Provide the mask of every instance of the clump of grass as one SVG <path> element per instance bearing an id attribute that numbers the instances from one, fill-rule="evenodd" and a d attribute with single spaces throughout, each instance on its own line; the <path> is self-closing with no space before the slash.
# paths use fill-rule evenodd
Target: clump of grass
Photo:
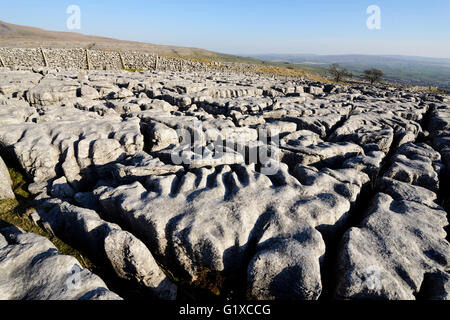
<path id="1" fill-rule="evenodd" d="M 334 84 L 349 85 L 349 83 L 345 82 L 342 81 L 338 82 L 335 81 L 319 75 L 313 74 L 308 74 L 310 73 L 306 74 L 306 77 L 313 81 L 330 84 Z"/>
<path id="2" fill-rule="evenodd" d="M 300 77 L 305 75 L 305 72 L 295 69 L 292 66 L 291 68 L 272 66 L 262 66 L 254 69 L 254 72 L 258 73 L 279 75 L 283 76 Z"/>
<path id="3" fill-rule="evenodd" d="M 4 199 L 0 200 L 0 215 L 11 211 L 15 209 L 18 205 L 18 201 L 15 199 Z"/>
<path id="4" fill-rule="evenodd" d="M 141 72 L 144 70 L 142 69 L 127 68 L 123 68 L 123 70 L 130 72 Z"/>
<path id="5" fill-rule="evenodd" d="M 439 94 L 444 95 L 447 93 L 443 91 L 438 89 L 427 89 L 426 92 L 434 94 Z"/>
<path id="6" fill-rule="evenodd" d="M 187 275 L 175 274 L 166 268 L 165 266 L 158 263 L 158 264 L 168 278 L 172 280 L 178 286 L 178 294 L 181 299 L 185 298 L 195 300 L 199 299 L 219 301 L 227 298 L 229 293 L 224 291 L 224 283 L 226 279 L 224 277 L 220 272 L 210 270 L 204 266 L 199 267 L 196 280 L 192 281 L 185 276 Z"/>
<path id="7" fill-rule="evenodd" d="M 223 285 L 224 279 L 220 272 L 213 272 L 205 267 L 199 269 L 198 278 L 194 281 L 193 285 L 198 288 L 205 289 L 218 297 L 221 293 L 221 289 Z"/>
<path id="8" fill-rule="evenodd" d="M 30 194 L 27 190 L 27 186 L 28 184 L 26 179 L 24 175 L 19 171 L 12 168 L 8 168 L 9 173 L 11 177 L 13 184 L 12 188 L 17 197 L 18 196 L 19 196 L 25 199 L 29 199 L 31 195 Z"/>

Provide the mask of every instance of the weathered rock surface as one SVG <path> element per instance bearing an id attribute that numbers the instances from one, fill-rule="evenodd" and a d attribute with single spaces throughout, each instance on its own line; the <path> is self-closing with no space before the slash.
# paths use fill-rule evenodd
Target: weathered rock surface
<path id="1" fill-rule="evenodd" d="M 20 97 L 30 88 L 35 86 L 42 78 L 42 74 L 22 70 L 12 71 L 7 69 L 6 68 L 7 72 L 1 72 L 0 77 L 0 94 L 8 98 L 16 97 Z"/>
<path id="2" fill-rule="evenodd" d="M 424 144 L 405 143 L 400 147 L 390 161 L 390 166 L 385 173 L 384 177 L 378 180 L 377 187 L 379 192 L 365 214 L 366 218 L 360 225 L 347 231 L 342 240 L 337 265 L 338 282 L 336 296 L 340 298 L 361 299 L 393 299 L 412 300 L 419 296 L 426 299 L 449 299 L 448 290 L 450 247 L 444 227 L 448 226 L 447 213 L 438 205 L 436 192 L 439 188 L 438 171 L 442 168 L 439 162 L 441 156 L 429 146 Z"/>
<path id="3" fill-rule="evenodd" d="M 428 298 L 448 298 L 448 276 L 450 253 L 450 244 L 445 240 L 446 234 L 443 228 L 448 224 L 445 211 L 439 208 L 434 209 L 416 202 L 405 200 L 395 200 L 386 194 L 380 193 L 376 197 L 367 213 L 368 216 L 359 227 L 350 229 L 342 240 L 338 264 L 338 281 L 337 296 L 341 298 L 364 299 L 393 299 L 412 300 L 425 287 L 429 288 Z M 443 296 L 439 289 L 447 287 L 447 290 Z"/>
<path id="4" fill-rule="evenodd" d="M 30 233 L 26 233 L 15 227 L 0 229 L 3 246 L 0 244 L 0 299 L 5 300 L 121 300 L 118 295 L 108 290 L 104 282 L 97 276 L 86 269 L 81 268 L 76 259 L 72 257 L 60 254 L 51 242 L 42 236 Z"/>
<path id="5" fill-rule="evenodd" d="M 447 208 L 450 171 L 450 110 L 448 96 L 355 82 L 350 85 L 325 84 L 302 78 L 282 77 L 253 72 L 255 67 L 224 63 L 210 64 L 167 59 L 147 54 L 121 52 L 129 68 L 144 68 L 139 72 L 100 69 L 122 68 L 119 53 L 91 50 L 91 64 L 96 70 L 84 70 L 86 53 L 83 49 L 45 49 L 51 65 L 63 60 L 62 66 L 78 69 L 43 67 L 41 50 L 0 48 L 0 52 L 7 65 L 19 65 L 23 67 L 0 68 L 0 154 L 27 173 L 29 193 L 33 193 L 38 211 L 29 214 L 31 219 L 108 268 L 113 276 L 136 288 L 148 287 L 159 298 L 172 299 L 200 286 L 228 298 L 228 294 L 261 299 L 315 299 L 332 296 L 330 289 L 336 286 L 330 273 L 337 266 L 339 270 L 337 298 L 404 298 L 447 299 L 449 290 L 448 245 L 443 228 L 448 221 L 441 205 Z M 12 196 L 8 171 L 0 163 L 0 192 Z M 102 289 L 84 297 L 101 298 L 106 291 Z M 34 289 L 33 296 L 41 298 L 50 291 Z M 169 278 L 181 281 L 183 289 L 178 292 Z M 0 248 L 11 242 L 8 236 L 0 236 Z M 333 252 L 341 239 L 340 252 Z"/>
<path id="6" fill-rule="evenodd" d="M 319 135 L 311 131 L 305 130 L 302 130 L 289 134 L 281 140 L 281 146 L 292 151 L 302 150 L 302 148 L 295 148 L 298 147 L 304 147 L 317 144 L 323 142 L 320 138 Z"/>
<path id="7" fill-rule="evenodd" d="M 282 148 L 289 150 L 282 155 L 284 162 L 290 164 L 294 162 L 302 165 L 321 166 L 326 166 L 335 167 L 347 159 L 357 156 L 364 153 L 363 149 L 356 144 L 347 142 L 329 143 L 331 142 L 321 142 L 316 145 L 300 146 L 293 146 L 286 144 Z"/>
<path id="8" fill-rule="evenodd" d="M 440 152 L 442 160 L 446 167 L 445 172 L 445 182 L 450 178 L 450 107 L 448 104 L 446 105 L 439 104 L 433 108 L 430 118 L 429 129 L 431 137 L 431 142 L 433 146 L 436 150 Z"/>
<path id="9" fill-rule="evenodd" d="M 385 153 L 381 151 L 368 151 L 365 155 L 361 155 L 347 159 L 343 164 L 343 168 L 353 168 L 357 170 L 366 173 L 373 180 L 375 180 L 378 174 L 383 161 L 385 157 Z"/>
<path id="10" fill-rule="evenodd" d="M 317 226 L 332 228 L 335 224 L 344 219 L 350 208 L 350 202 L 355 200 L 362 184 L 369 180 L 364 174 L 360 175 L 352 169 L 336 173 L 325 171 L 310 170 L 308 178 L 304 175 L 306 187 L 283 168 L 274 178 L 259 174 L 244 166 L 237 165 L 232 167 L 223 166 L 212 169 L 203 168 L 191 171 L 180 177 L 173 175 L 149 178 L 147 182 L 148 191 L 139 183 L 113 188 L 103 187 L 96 192 L 104 209 L 114 220 L 127 225 L 133 233 L 137 234 L 166 265 L 177 269 L 192 281 L 196 280 L 203 271 L 220 272 L 228 276 L 242 267 L 245 256 L 253 254 L 248 244 L 257 241 L 257 252 L 270 251 L 270 255 L 278 256 L 279 261 L 285 261 L 263 284 L 269 287 L 287 279 L 277 275 L 293 265 L 296 272 L 288 273 L 293 286 L 279 291 L 272 291 L 267 287 L 263 288 L 260 265 L 256 264 L 249 272 L 254 280 L 250 281 L 253 294 L 259 298 L 268 297 L 283 298 L 288 291 L 293 297 L 314 299 L 318 297 L 321 289 L 319 259 L 323 254 L 323 244 L 317 231 L 306 231 L 311 235 L 300 241 L 301 235 L 306 229 Z M 316 275 L 303 275 L 297 271 L 309 264 L 315 265 Z M 284 244 L 290 248 L 286 251 L 278 251 L 277 237 L 285 237 Z M 312 253 L 302 260 L 296 259 L 306 245 Z M 273 225 L 268 232 L 263 225 Z M 286 224 L 278 225 L 282 219 Z M 216 214 L 211 215 L 211 207 Z"/>
<path id="11" fill-rule="evenodd" d="M 300 299 L 305 300 L 317 300 L 322 290 L 321 285 L 320 263 L 325 252 L 325 245 L 318 231 L 304 224 L 296 222 L 291 219 L 284 221 L 270 219 L 275 226 L 266 231 L 257 248 L 257 252 L 250 262 L 248 269 L 248 281 L 252 296 L 257 299 L 269 300 L 273 299 L 294 300 Z"/>
<path id="12" fill-rule="evenodd" d="M 80 172 L 90 166 L 99 166 L 116 161 L 142 150 L 143 146 L 143 140 L 137 119 L 130 119 L 125 121 L 91 120 L 76 122 L 56 121 L 7 125 L 0 127 L 0 143 L 14 155 L 20 165 L 35 182 L 41 182 L 55 177 L 64 175 L 69 183 L 81 180 Z"/>
<path id="13" fill-rule="evenodd" d="M 169 281 L 157 264 L 150 252 L 144 244 L 129 232 L 124 231 L 117 225 L 103 221 L 95 211 L 74 206 L 66 202 L 54 203 L 49 202 L 44 205 L 49 207 L 39 210 L 40 219 L 36 222 L 50 229 L 49 231 L 61 238 L 86 252 L 91 259 L 102 262 L 111 267 L 120 278 L 134 281 L 150 288 L 159 297 L 165 299 L 174 299 L 176 295 L 176 286 Z"/>
<path id="14" fill-rule="evenodd" d="M 63 82 L 55 80 L 48 80 L 46 81 L 41 81 L 37 86 L 32 88 L 27 91 L 26 96 L 28 102 L 33 105 L 50 105 L 61 101 L 67 98 L 75 98 L 77 95 L 77 90 L 78 82 L 68 81 Z"/>
<path id="15" fill-rule="evenodd" d="M 13 124 L 33 121 L 37 116 L 36 108 L 30 107 L 28 103 L 22 100 L 14 99 L 8 99 L 0 96 L 0 125 Z"/>
<path id="16" fill-rule="evenodd" d="M 423 204 L 432 208 L 438 208 L 438 202 L 437 195 L 433 192 L 425 188 L 418 186 L 412 185 L 407 183 L 392 179 L 388 178 L 380 178 L 377 183 L 377 189 L 382 192 L 387 194 L 395 200 L 401 201 L 402 200 L 417 202 Z"/>
<path id="17" fill-rule="evenodd" d="M 170 173 L 175 173 L 183 169 L 183 166 L 170 165 L 164 163 L 157 158 L 152 157 L 143 151 L 140 151 L 135 154 L 126 158 L 122 161 L 117 163 L 113 163 L 107 166 L 104 171 L 108 172 L 113 176 L 115 181 L 119 184 L 129 183 L 146 177 L 150 175 L 162 175 Z"/>
<path id="18" fill-rule="evenodd" d="M 407 143 L 400 147 L 395 155 L 391 160 L 391 165 L 384 176 L 397 180 L 424 187 L 432 191 L 437 192 L 439 189 L 439 178 L 438 174 L 441 169 L 440 164 L 440 154 L 434 150 L 429 146 L 425 144 L 417 144 Z"/>
<path id="19" fill-rule="evenodd" d="M 345 121 L 343 125 L 337 128 L 329 138 L 333 141 L 352 141 L 369 150 L 382 151 L 387 153 L 394 139 L 404 143 L 413 141 L 422 130 L 420 125 L 417 121 L 422 119 L 427 110 L 426 108 L 412 105 L 409 103 L 406 108 L 402 103 L 398 103 L 394 109 L 384 101 L 371 105 L 363 104 L 357 106 L 353 111 L 349 118 Z"/>
<path id="20" fill-rule="evenodd" d="M 153 121 L 148 124 L 143 124 L 143 131 L 145 139 L 146 139 L 151 151 L 158 151 L 166 148 L 175 146 L 179 145 L 179 138 L 177 132 L 173 129 L 161 123 Z"/>
<path id="21" fill-rule="evenodd" d="M 0 156 L 0 200 L 3 199 L 11 199 L 15 198 L 15 196 L 12 189 L 12 182 L 8 169 L 5 164 L 2 158 Z"/>

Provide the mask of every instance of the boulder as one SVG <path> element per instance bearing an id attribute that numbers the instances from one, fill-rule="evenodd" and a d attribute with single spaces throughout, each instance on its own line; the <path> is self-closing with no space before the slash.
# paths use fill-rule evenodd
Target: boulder
<path id="1" fill-rule="evenodd" d="M 157 264 L 149 250 L 143 243 L 130 233 L 121 229 L 118 225 L 104 221 L 95 211 L 74 206 L 66 202 L 54 202 L 43 203 L 44 208 L 38 211 L 40 220 L 36 222 L 50 229 L 49 231 L 71 244 L 87 253 L 90 258 L 112 268 L 117 276 L 124 279 L 133 281 L 149 288 L 159 297 L 165 299 L 175 299 L 177 287 L 169 281 Z"/>
<path id="2" fill-rule="evenodd" d="M 316 166 L 321 166 L 340 167 L 345 160 L 359 155 L 363 155 L 364 153 L 363 149 L 359 146 L 353 143 L 347 142 L 340 142 L 336 143 L 326 142 L 321 142 L 316 145 L 300 146 L 301 145 L 292 146 L 288 144 L 283 144 L 283 148 L 287 150 L 282 152 L 282 161 L 287 163 L 291 166 L 296 164 Z"/>
<path id="3" fill-rule="evenodd" d="M 150 151 L 158 151 L 167 148 L 171 146 L 175 146 L 179 145 L 179 138 L 177 132 L 173 129 L 161 123 L 155 121 L 151 121 L 141 125 L 144 137 L 150 148 Z"/>
<path id="4" fill-rule="evenodd" d="M 367 174 L 374 181 L 378 175 L 380 169 L 383 161 L 385 157 L 385 153 L 381 151 L 368 151 L 365 155 L 361 155 L 347 159 L 343 164 L 343 168 L 353 168 L 363 172 Z"/>
<path id="5" fill-rule="evenodd" d="M 13 199 L 16 197 L 15 196 L 12 189 L 13 183 L 10 176 L 8 169 L 4 162 L 2 158 L 0 156 L 0 200 L 5 199 Z"/>
<path id="6" fill-rule="evenodd" d="M 292 151 L 303 150 L 301 147 L 304 147 L 312 145 L 316 145 L 321 142 L 323 142 L 319 135 L 311 131 L 305 130 L 301 130 L 289 134 L 281 140 L 281 147 L 285 148 Z M 298 149 L 295 147 L 300 147 Z"/>
<path id="7" fill-rule="evenodd" d="M 100 95 L 98 91 L 94 88 L 87 85 L 83 85 L 78 91 L 80 97 L 88 99 L 99 99 L 100 97 Z"/>
<path id="8" fill-rule="evenodd" d="M 165 267 L 192 282 L 196 281 L 203 272 L 220 273 L 229 278 L 243 265 L 246 256 L 257 254 L 249 244 L 256 243 L 261 252 L 273 248 L 275 256 L 279 246 L 264 246 L 266 237 L 276 242 L 277 237 L 285 237 L 288 248 L 283 260 L 287 265 L 278 268 L 264 284 L 268 285 L 278 279 L 277 272 L 283 273 L 284 267 L 295 266 L 296 273 L 304 267 L 319 272 L 319 259 L 323 254 L 323 244 L 318 246 L 321 241 L 317 231 L 308 231 L 310 236 L 301 238 L 305 228 L 318 227 L 330 230 L 344 220 L 363 183 L 367 182 L 367 176 L 350 169 L 339 172 L 329 171 L 320 172 L 316 170 L 309 173 L 309 182 L 305 173 L 298 171 L 296 175 L 305 177 L 301 183 L 282 166 L 275 176 L 267 176 L 254 172 L 250 167 L 235 165 L 195 169 L 180 175 L 155 176 L 147 180 L 148 191 L 139 182 L 114 188 L 102 187 L 95 191 L 108 218 L 129 226 L 130 230 L 146 243 L 154 255 L 160 257 Z M 318 298 L 321 289 L 320 274 L 310 275 L 299 272 L 292 286 L 270 297 L 283 298 L 288 291 L 296 298 Z M 285 228 L 292 227 L 288 232 L 283 229 L 271 229 L 267 234 L 264 226 L 271 221 L 275 224 L 281 220 L 286 221 Z M 254 295 L 261 298 L 269 296 L 258 289 L 261 285 L 250 281 L 250 286 L 255 288 Z M 304 250 L 305 246 L 309 246 L 312 253 L 303 260 L 295 260 Z M 248 272 L 259 279 L 260 265 Z M 211 215 L 210 208 L 214 208 L 215 214 Z"/>
<path id="9" fill-rule="evenodd" d="M 53 81 L 49 81 L 43 82 L 36 86 L 28 90 L 26 94 L 26 98 L 29 103 L 33 105 L 50 105 L 54 103 L 57 103 L 67 98 L 76 98 L 77 96 L 78 83 L 70 81 L 63 82 L 63 81 Z"/>
<path id="10" fill-rule="evenodd" d="M 110 291 L 102 280 L 87 269 L 83 269 L 74 257 L 60 254 L 54 245 L 44 237 L 31 233 L 26 233 L 15 227 L 0 229 L 3 239 L 7 240 L 7 245 L 0 248 L 0 299 L 5 300 L 122 300 L 118 295 Z"/>
<path id="11" fill-rule="evenodd" d="M 418 144 L 408 143 L 401 146 L 391 160 L 391 165 L 385 174 L 386 177 L 424 187 L 434 192 L 439 191 L 439 177 L 438 173 L 441 169 L 440 165 L 440 154 L 433 150 L 430 146 L 423 144 Z"/>
<path id="12" fill-rule="evenodd" d="M 444 227 L 448 224 L 445 211 L 438 208 L 432 208 L 414 201 L 402 200 L 395 200 L 387 194 L 380 193 L 376 196 L 367 212 L 367 218 L 357 227 L 351 228 L 343 237 L 339 251 L 336 274 L 338 279 L 336 294 L 337 298 L 354 299 L 389 299 L 414 300 L 417 295 L 423 293 L 422 288 L 428 288 L 426 299 L 448 297 L 448 291 L 441 293 L 448 289 L 448 276 L 450 253 L 450 244 L 445 240 L 446 234 Z"/>
<path id="13" fill-rule="evenodd" d="M 51 196 L 57 198 L 69 200 L 74 196 L 75 192 L 73 188 L 69 185 L 66 178 L 64 176 L 53 181 L 51 189 Z"/>
<path id="14" fill-rule="evenodd" d="M 81 178 L 80 173 L 87 168 L 93 166 L 99 167 L 122 159 L 127 155 L 131 155 L 143 149 L 143 137 L 140 132 L 139 119 L 133 118 L 125 121 L 91 120 L 77 122 L 67 121 L 54 121 L 39 123 L 29 123 L 17 125 L 5 125 L 0 128 L 0 143 L 8 149 L 17 160 L 19 164 L 35 182 L 44 182 L 58 176 L 64 175 L 73 188 Z"/>

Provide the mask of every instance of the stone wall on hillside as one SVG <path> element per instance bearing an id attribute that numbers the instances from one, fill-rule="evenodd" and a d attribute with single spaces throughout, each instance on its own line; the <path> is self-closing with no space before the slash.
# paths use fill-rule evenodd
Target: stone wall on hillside
<path id="1" fill-rule="evenodd" d="M 33 67 L 46 66 L 45 57 L 49 67 L 55 67 L 67 69 L 94 69 L 98 70 L 127 68 L 132 69 L 172 71 L 205 71 L 212 68 L 217 69 L 230 70 L 234 68 L 236 64 L 215 62 L 209 63 L 198 62 L 181 59 L 172 59 L 159 56 L 155 54 L 132 51 L 118 51 L 88 50 L 81 48 L 72 48 L 68 49 L 58 48 L 8 48 L 4 47 L 0 49 L 0 66 L 26 68 Z M 252 69 L 249 65 L 245 69 Z"/>

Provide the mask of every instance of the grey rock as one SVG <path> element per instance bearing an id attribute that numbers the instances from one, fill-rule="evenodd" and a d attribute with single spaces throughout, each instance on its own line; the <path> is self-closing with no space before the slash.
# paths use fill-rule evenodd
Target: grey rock
<path id="1" fill-rule="evenodd" d="M 167 268 L 180 272 L 191 281 L 195 281 L 203 269 L 229 276 L 242 265 L 250 238 L 261 244 L 265 232 L 263 226 L 274 216 L 274 221 L 296 219 L 305 223 L 285 224 L 301 228 L 292 232 L 286 241 L 295 244 L 294 234 L 301 233 L 307 226 L 327 226 L 332 227 L 347 214 L 350 208 L 350 202 L 356 198 L 360 188 L 354 179 L 360 175 L 352 169 L 335 174 L 336 178 L 324 172 L 311 171 L 310 185 L 304 187 L 282 167 L 277 175 L 269 177 L 259 174 L 244 166 L 237 165 L 232 167 L 224 166 L 208 169 L 204 168 L 193 170 L 180 177 L 174 175 L 154 177 L 147 181 L 148 191 L 139 183 L 113 188 L 103 187 L 94 192 L 99 195 L 100 203 L 111 218 L 125 224 L 148 245 L 154 255 L 162 257 L 162 261 Z M 300 294 L 296 283 L 285 291 L 300 297 L 316 298 L 320 293 L 321 283 L 316 281 L 304 280 L 299 274 L 298 282 L 307 283 L 313 287 L 303 288 Z M 284 261 L 294 264 L 307 263 L 317 265 L 312 270 L 318 270 L 318 257 L 322 255 L 319 245 L 303 262 L 293 261 L 296 255 L 285 256 Z M 274 231 L 266 236 L 271 239 L 278 237 Z M 320 278 L 320 274 L 306 275 L 304 277 Z M 362 174 L 360 183 L 367 182 L 368 178 Z M 307 243 L 317 246 L 318 237 L 314 236 L 316 240 Z M 211 216 L 209 208 L 215 208 L 216 214 Z M 293 245 L 292 250 L 300 250 L 301 246 Z M 267 280 L 266 284 L 277 280 Z M 307 294 L 308 289 L 315 293 Z M 261 288 L 256 283 L 254 288 Z M 261 297 L 266 296 L 261 291 Z"/>
<path id="2" fill-rule="evenodd" d="M 179 145 L 179 138 L 177 132 L 173 129 L 161 123 L 154 121 L 150 121 L 152 122 L 142 124 L 142 131 L 151 151 L 157 151 L 173 146 Z"/>
<path id="3" fill-rule="evenodd" d="M 297 130 L 308 130 L 317 133 L 322 139 L 326 137 L 331 131 L 334 126 L 341 120 L 342 116 L 339 114 L 333 113 L 323 115 L 313 115 L 305 117 L 284 117 L 285 120 L 297 123 Z"/>
<path id="4" fill-rule="evenodd" d="M 303 150 L 303 148 L 295 148 L 298 147 L 303 147 L 317 144 L 323 141 L 318 134 L 307 130 L 301 130 L 291 133 L 284 137 L 281 141 L 281 147 L 285 148 L 292 151 Z"/>
<path id="5" fill-rule="evenodd" d="M 364 127 L 360 128 L 355 128 L 349 133 L 342 133 L 341 128 L 345 128 L 345 126 L 337 129 L 333 134 L 331 138 L 332 141 L 350 141 L 356 143 L 361 146 L 368 151 L 381 151 L 385 153 L 388 153 L 394 139 L 394 132 L 392 128 L 382 129 L 368 129 Z"/>
<path id="6" fill-rule="evenodd" d="M 91 193 L 93 192 L 79 192 L 73 195 L 75 196 L 73 197 L 77 204 L 83 208 L 85 208 L 90 209 L 95 211 L 99 209 L 98 204 L 97 198 Z"/>
<path id="7" fill-rule="evenodd" d="M 307 88 L 307 92 L 311 94 L 317 95 L 323 93 L 323 88 L 314 86 L 310 86 Z"/>
<path id="8" fill-rule="evenodd" d="M 401 201 L 402 200 L 418 202 L 418 203 L 423 204 L 432 208 L 439 208 L 438 204 L 437 195 L 433 192 L 425 188 L 418 186 L 413 185 L 403 182 L 384 177 L 377 181 L 377 190 L 387 194 L 395 200 Z"/>
<path id="9" fill-rule="evenodd" d="M 202 149 L 201 155 L 194 152 L 188 151 L 182 151 L 178 158 L 182 159 L 183 163 L 188 165 L 188 168 L 193 169 L 193 168 L 210 167 L 214 167 L 218 166 L 225 165 L 241 164 L 245 162 L 244 156 L 240 153 L 236 152 L 232 149 L 228 148 L 218 145 L 211 144 Z"/>
<path id="10" fill-rule="evenodd" d="M 353 168 L 363 172 L 367 174 L 373 180 L 375 180 L 379 172 L 382 162 L 385 157 L 385 153 L 381 151 L 371 151 L 366 154 L 347 159 L 343 164 L 343 168 Z"/>
<path id="11" fill-rule="evenodd" d="M 246 115 L 248 116 L 244 116 L 240 119 L 236 120 L 238 126 L 241 127 L 249 126 L 260 125 L 264 124 L 265 122 L 264 118 L 258 116 L 254 116 Z"/>
<path id="12" fill-rule="evenodd" d="M 363 149 L 359 146 L 353 143 L 347 142 L 329 143 L 331 142 L 321 142 L 316 145 L 301 146 L 297 145 L 293 146 L 289 144 L 283 144 L 283 148 L 289 151 L 284 152 L 282 156 L 283 161 L 290 163 L 294 163 L 304 165 L 322 166 L 325 165 L 335 167 L 347 159 L 357 156 L 364 153 Z M 291 153 L 295 151 L 295 155 Z"/>
<path id="13" fill-rule="evenodd" d="M 143 243 L 130 233 L 122 230 L 119 226 L 102 220 L 95 211 L 74 206 L 66 202 L 53 204 L 48 202 L 49 210 L 39 210 L 40 219 L 39 223 L 48 226 L 54 234 L 88 253 L 88 256 L 97 261 L 103 261 L 106 265 L 110 265 L 117 275 L 121 278 L 134 281 L 148 287 L 161 298 L 173 299 L 176 295 L 176 286 L 170 283 L 154 259 L 151 253 Z"/>
<path id="14" fill-rule="evenodd" d="M 91 87 L 87 85 L 83 85 L 79 90 L 79 93 L 80 97 L 90 99 L 98 99 L 100 98 L 100 94 L 99 93 L 96 89 Z"/>
<path id="15" fill-rule="evenodd" d="M 92 163 L 97 166 L 101 166 L 109 163 L 118 161 L 124 158 L 126 154 L 120 142 L 114 139 L 98 139 L 93 142 L 92 149 Z"/>
<path id="16" fill-rule="evenodd" d="M 151 289 L 159 298 L 167 300 L 175 300 L 177 293 L 177 287 L 169 280 L 156 263 L 147 247 L 139 240 L 126 231 L 116 230 L 112 230 L 104 240 L 105 252 L 115 271 L 122 279 L 135 279 L 140 283 Z"/>
<path id="17" fill-rule="evenodd" d="M 0 156 L 0 200 L 3 199 L 14 199 L 15 197 L 12 188 L 13 183 L 12 182 L 8 169 L 5 164 L 2 158 Z"/>
<path id="18" fill-rule="evenodd" d="M 363 299 L 392 299 L 413 300 L 422 288 L 431 284 L 435 289 L 448 287 L 448 272 L 450 253 L 450 244 L 445 240 L 446 234 L 443 228 L 448 224 L 445 211 L 441 209 L 434 209 L 416 202 L 404 200 L 398 201 L 381 192 L 374 200 L 367 213 L 368 216 L 359 227 L 350 229 L 342 239 L 337 270 L 338 282 L 336 294 L 338 298 Z M 433 277 L 433 282 L 428 284 L 429 276 Z M 446 292 L 442 297 L 449 296 Z M 427 298 L 438 298 L 434 296 Z"/>
<path id="19" fill-rule="evenodd" d="M 0 249 L 8 245 L 8 243 L 3 235 L 0 234 Z"/>
<path id="20" fill-rule="evenodd" d="M 75 98 L 77 95 L 77 89 L 78 83 L 70 81 L 62 82 L 49 80 L 45 83 L 41 82 L 40 84 L 32 88 L 27 91 L 26 96 L 28 102 L 33 105 L 50 105 L 58 102 L 64 99 L 69 98 Z"/>
<path id="21" fill-rule="evenodd" d="M 295 132 L 297 129 L 297 124 L 292 122 L 282 121 L 271 121 L 273 122 L 263 124 L 256 127 L 258 131 L 259 136 L 259 140 L 263 141 L 267 141 L 268 137 L 278 136 L 280 139 L 291 133 Z"/>
<path id="22" fill-rule="evenodd" d="M 29 192 L 34 195 L 36 195 L 42 193 L 47 193 L 47 191 L 49 183 L 46 181 L 38 183 L 30 183 L 28 186 L 28 192 Z"/>
<path id="23" fill-rule="evenodd" d="M 69 185 L 66 178 L 64 176 L 53 181 L 51 189 L 51 193 L 52 197 L 63 199 L 70 199 L 74 196 L 75 192 L 73 188 Z"/>
<path id="24" fill-rule="evenodd" d="M 290 300 L 317 300 L 321 292 L 322 288 L 320 273 L 320 264 L 325 251 L 325 246 L 320 233 L 306 224 L 290 219 L 271 219 L 269 227 L 257 247 L 257 252 L 250 262 L 247 272 L 248 283 L 251 296 L 259 300 L 271 300 L 275 299 Z"/>
<path id="25" fill-rule="evenodd" d="M 104 282 L 97 276 L 86 269 L 81 268 L 77 260 L 73 257 L 60 254 L 54 245 L 44 237 L 30 233 L 26 233 L 15 227 L 0 229 L 0 231 L 7 240 L 9 245 L 0 248 L 0 299 L 5 300 L 77 300 L 81 299 L 96 300 L 121 300 L 119 296 L 108 290 Z"/>
<path id="26" fill-rule="evenodd" d="M 115 163 L 108 166 L 108 172 L 111 173 L 116 180 L 121 183 L 129 183 L 151 175 L 161 175 L 171 173 L 175 173 L 183 169 L 184 167 L 165 164 L 157 158 L 154 158 L 143 151 L 140 151 L 133 155 L 128 157 L 119 163 Z"/>
<path id="27" fill-rule="evenodd" d="M 44 106 L 37 109 L 39 115 L 34 122 L 38 123 L 42 123 L 46 122 L 51 123 L 56 123 L 56 121 L 73 122 L 80 122 L 84 120 L 88 121 L 94 119 L 103 119 L 99 114 L 78 109 L 72 106 L 80 101 L 78 100 L 65 100 L 65 106 L 54 105 Z"/>
<path id="28" fill-rule="evenodd" d="M 29 88 L 34 87 L 42 78 L 43 75 L 27 71 L 13 71 L 9 69 L 1 69 L 5 71 L 0 72 L 0 94 L 8 98 L 17 97 L 21 97 Z"/>
<path id="29" fill-rule="evenodd" d="M 385 174 L 386 177 L 424 187 L 432 191 L 437 192 L 439 189 L 439 180 L 438 173 L 435 169 L 434 162 L 439 162 L 440 158 L 440 154 L 427 145 L 423 144 L 416 144 L 408 143 L 400 147 L 395 155 L 391 160 L 391 165 Z"/>
<path id="30" fill-rule="evenodd" d="M 126 121 L 92 120 L 77 122 L 54 121 L 48 122 L 1 126 L 0 131 L 0 142 L 9 148 L 21 166 L 35 182 L 44 182 L 58 175 L 57 171 L 60 166 L 69 183 L 74 187 L 74 183 L 81 179 L 80 172 L 90 166 L 94 165 L 101 166 L 114 161 L 120 160 L 127 155 L 131 155 L 143 149 L 143 137 L 140 132 L 138 119 L 134 118 Z"/>
<path id="31" fill-rule="evenodd" d="M 177 107 L 174 106 L 163 100 L 155 99 L 137 99 L 139 100 L 132 101 L 140 106 L 141 110 L 156 110 L 164 112 L 178 111 Z"/>
<path id="32" fill-rule="evenodd" d="M 6 103 L 2 105 L 2 101 L 0 101 L 0 125 L 11 124 L 15 124 L 27 122 L 30 122 L 38 116 L 35 108 L 31 107 L 26 103 L 24 107 L 24 105 L 20 105 L 12 99 L 8 99 Z M 24 102 L 23 100 L 19 100 L 17 101 Z"/>

